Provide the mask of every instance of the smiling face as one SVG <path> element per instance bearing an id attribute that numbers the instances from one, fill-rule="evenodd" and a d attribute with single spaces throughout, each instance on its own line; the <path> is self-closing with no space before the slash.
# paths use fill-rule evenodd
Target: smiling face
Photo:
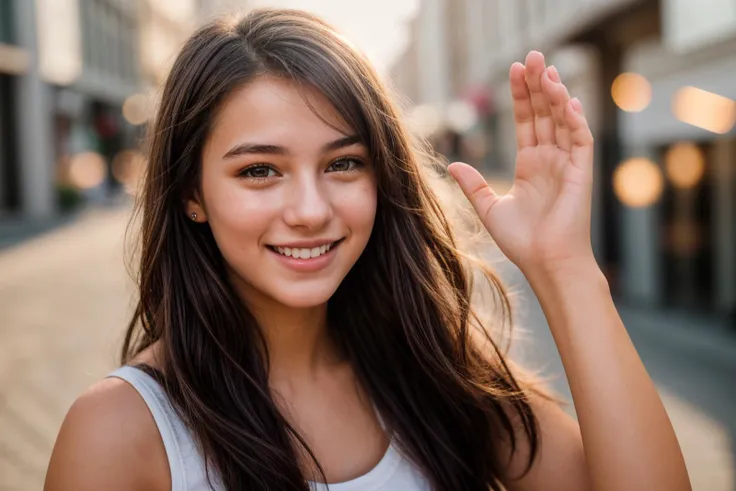
<path id="1" fill-rule="evenodd" d="M 322 305 L 329 299 L 362 253 L 370 237 L 376 213 L 376 185 L 368 151 L 348 126 L 341 120 L 327 100 L 318 91 L 301 89 L 285 80 L 262 75 L 232 94 L 220 109 L 202 153 L 200 195 L 187 203 L 187 214 L 197 213 L 197 222 L 208 222 L 218 246 L 231 271 L 236 286 L 247 302 L 275 301 L 286 306 L 300 308 Z"/>

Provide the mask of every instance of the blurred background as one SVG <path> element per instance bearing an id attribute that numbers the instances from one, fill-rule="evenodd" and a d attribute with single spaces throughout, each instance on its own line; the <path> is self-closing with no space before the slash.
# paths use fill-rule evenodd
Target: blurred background
<path id="1" fill-rule="evenodd" d="M 736 120 L 736 1 L 730 0 L 287 0 L 0 0 L 0 490 L 41 490 L 52 446 L 65 412 L 81 391 L 114 367 L 135 291 L 123 264 L 124 236 L 138 177 L 146 163 L 140 142 L 156 107 L 157 93 L 180 46 L 196 27 L 220 13 L 266 5 L 302 8 L 323 15 L 368 55 L 401 98 L 408 123 L 447 158 L 475 164 L 498 190 L 508 189 L 513 173 L 515 142 L 507 75 L 509 66 L 532 49 L 543 51 L 569 88 L 584 104 L 597 141 L 593 229 L 594 250 L 616 297 L 624 321 L 665 402 L 683 448 L 695 490 L 736 491 Z M 502 273 L 519 294 L 519 322 L 526 338 L 514 348 L 517 356 L 543 372 L 563 395 L 569 396 L 564 374 L 538 304 L 517 270 L 502 263 Z"/>

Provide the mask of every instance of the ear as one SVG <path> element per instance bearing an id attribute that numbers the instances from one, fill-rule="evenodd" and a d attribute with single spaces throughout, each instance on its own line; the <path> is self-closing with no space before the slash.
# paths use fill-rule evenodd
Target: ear
<path id="1" fill-rule="evenodd" d="M 189 219 L 197 223 L 203 223 L 207 222 L 206 212 L 197 192 L 193 196 L 187 199 L 185 207 L 186 212 Z"/>

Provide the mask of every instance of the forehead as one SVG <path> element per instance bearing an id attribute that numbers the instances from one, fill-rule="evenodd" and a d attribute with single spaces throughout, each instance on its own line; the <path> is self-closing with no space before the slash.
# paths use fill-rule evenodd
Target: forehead
<path id="1" fill-rule="evenodd" d="M 245 140 L 261 143 L 274 144 L 306 149 L 320 147 L 326 142 L 353 133 L 349 127 L 329 102 L 318 90 L 283 79 L 269 76 L 260 76 L 237 90 L 226 99 L 217 116 L 208 139 L 207 148 L 220 149 Z"/>

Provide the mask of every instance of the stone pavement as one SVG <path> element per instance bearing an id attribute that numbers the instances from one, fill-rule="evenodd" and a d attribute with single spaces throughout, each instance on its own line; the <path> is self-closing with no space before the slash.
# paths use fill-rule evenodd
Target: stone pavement
<path id="1" fill-rule="evenodd" d="M 131 308 L 133 286 L 123 266 L 123 236 L 129 213 L 128 207 L 87 212 L 76 222 L 0 252 L 0 491 L 32 491 L 42 489 L 47 464 L 56 434 L 67 410 L 78 394 L 116 365 L 117 353 Z M 645 363 L 660 390 L 683 447 L 695 491 L 736 491 L 736 345 L 730 336 L 715 337 L 678 317 L 672 320 L 622 308 L 622 315 Z M 516 344 L 520 356 L 536 367 L 545 368 L 545 375 L 556 377 L 553 385 L 564 395 L 569 395 L 557 353 L 539 307 L 525 282 L 512 267 L 501 272 L 516 289 L 523 308 L 521 319 L 527 340 Z"/>
<path id="2" fill-rule="evenodd" d="M 130 211 L 125 208 L 87 212 L 76 222 L 0 252 L 0 491 L 41 491 L 48 461 L 58 429 L 68 408 L 79 393 L 115 366 L 117 351 L 128 315 L 133 290 L 122 263 L 123 234 Z"/>

